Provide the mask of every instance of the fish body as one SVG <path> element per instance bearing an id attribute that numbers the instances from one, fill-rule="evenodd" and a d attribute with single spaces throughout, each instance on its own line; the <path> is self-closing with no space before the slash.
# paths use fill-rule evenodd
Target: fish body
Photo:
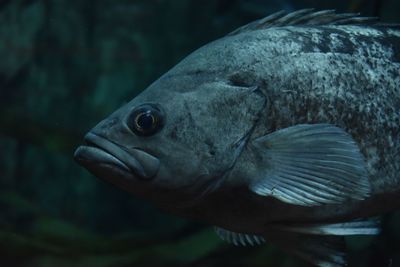
<path id="1" fill-rule="evenodd" d="M 400 208 L 400 184 L 400 30 L 398 26 L 370 23 L 368 18 L 357 17 L 352 14 L 336 14 L 332 11 L 301 10 L 290 14 L 278 13 L 244 26 L 224 37 L 208 44 L 194 52 L 152 84 L 143 92 L 100 123 L 86 137 L 87 145 L 78 148 L 75 156 L 78 161 L 96 175 L 154 203 L 158 207 L 174 214 L 207 222 L 216 226 L 216 232 L 223 239 L 235 244 L 254 245 L 267 240 L 317 265 L 343 266 L 345 261 L 339 247 L 334 250 L 321 246 L 333 237 L 339 240 L 346 235 L 378 233 L 376 224 L 363 218 Z"/>

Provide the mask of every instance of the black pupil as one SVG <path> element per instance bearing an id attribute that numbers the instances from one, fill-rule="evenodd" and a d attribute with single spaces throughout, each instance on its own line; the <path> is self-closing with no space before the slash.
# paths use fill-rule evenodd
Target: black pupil
<path id="1" fill-rule="evenodd" d="M 127 119 L 127 125 L 133 133 L 139 136 L 149 136 L 153 135 L 162 129 L 164 125 L 164 115 L 160 107 L 152 104 L 143 104 L 132 111 L 131 115 Z"/>
<path id="2" fill-rule="evenodd" d="M 144 130 L 148 130 L 152 128 L 153 126 L 153 116 L 148 112 L 140 114 L 138 118 L 137 119 L 137 124 L 140 128 Z"/>

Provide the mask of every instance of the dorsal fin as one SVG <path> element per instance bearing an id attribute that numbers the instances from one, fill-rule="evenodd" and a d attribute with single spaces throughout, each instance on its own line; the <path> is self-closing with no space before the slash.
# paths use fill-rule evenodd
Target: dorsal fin
<path id="1" fill-rule="evenodd" d="M 289 13 L 284 11 L 280 11 L 261 19 L 255 21 L 241 27 L 228 34 L 228 36 L 236 35 L 243 32 L 253 31 L 261 29 L 265 29 L 273 27 L 277 27 L 299 25 L 343 25 L 358 24 L 356 25 L 365 24 L 372 24 L 377 21 L 377 17 L 360 17 L 358 13 L 345 13 L 339 14 L 335 13 L 335 10 L 330 10 L 314 11 L 314 9 L 302 9 L 297 11 Z"/>

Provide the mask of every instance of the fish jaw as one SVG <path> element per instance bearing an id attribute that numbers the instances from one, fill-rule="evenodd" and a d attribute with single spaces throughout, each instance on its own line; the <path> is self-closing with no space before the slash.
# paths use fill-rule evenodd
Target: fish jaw
<path id="1" fill-rule="evenodd" d="M 89 132 L 85 137 L 86 145 L 79 146 L 74 154 L 75 160 L 94 174 L 106 180 L 111 176 L 123 177 L 127 179 L 131 179 L 150 180 L 157 175 L 160 165 L 159 159 L 142 150 L 135 148 L 125 149 L 120 146 L 119 145 L 104 138 L 99 135 Z"/>

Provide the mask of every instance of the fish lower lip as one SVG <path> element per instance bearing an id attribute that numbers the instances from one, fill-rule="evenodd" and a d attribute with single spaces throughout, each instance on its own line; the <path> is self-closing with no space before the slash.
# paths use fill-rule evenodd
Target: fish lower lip
<path id="1" fill-rule="evenodd" d="M 152 178 L 158 171 L 159 165 L 159 161 L 158 159 L 143 151 L 136 149 L 132 149 L 128 152 L 118 145 L 102 137 L 92 133 L 88 133 L 85 137 L 85 141 L 87 145 L 79 147 L 76 151 L 74 155 L 77 161 L 82 163 L 89 162 L 93 164 L 105 164 L 114 166 L 125 172 L 128 172 L 139 178 L 146 179 Z"/>

